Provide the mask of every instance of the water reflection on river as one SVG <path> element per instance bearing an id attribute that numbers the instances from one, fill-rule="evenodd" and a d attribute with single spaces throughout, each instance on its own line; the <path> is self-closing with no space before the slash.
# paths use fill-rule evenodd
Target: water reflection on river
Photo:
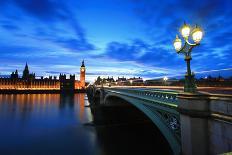
<path id="1" fill-rule="evenodd" d="M 91 109 L 84 106 L 89 104 L 85 94 L 66 95 L 54 94 L 15 94 L 13 95 L 0 95 L 0 154 L 7 155 L 31 155 L 38 154 L 48 155 L 52 154 L 57 155 L 103 155 L 126 154 L 147 154 L 152 151 L 153 153 L 157 152 L 162 154 L 166 151 L 157 151 L 160 146 L 159 140 L 157 140 L 157 135 L 152 135 L 150 125 L 144 126 L 132 126 L 104 127 L 96 128 L 92 126 L 86 126 L 82 124 L 92 121 Z"/>

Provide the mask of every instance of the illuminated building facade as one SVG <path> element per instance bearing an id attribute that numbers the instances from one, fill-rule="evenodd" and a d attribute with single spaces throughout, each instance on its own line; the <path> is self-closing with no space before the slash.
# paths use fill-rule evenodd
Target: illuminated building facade
<path id="1" fill-rule="evenodd" d="M 40 77 L 42 78 L 38 79 L 35 77 L 35 73 L 31 73 L 30 74 L 29 69 L 27 62 L 23 71 L 22 77 L 20 78 L 17 70 L 11 74 L 9 78 L 4 78 L 0 77 L 0 90 L 61 90 L 66 91 L 73 90 L 71 91 L 77 90 L 81 90 L 85 89 L 85 67 L 84 62 L 83 60 L 80 70 L 80 81 L 76 80 L 75 79 L 75 75 L 70 75 L 70 78 L 66 78 L 66 74 L 60 74 L 59 79 L 55 76 L 54 77 L 50 76 L 47 78 Z"/>

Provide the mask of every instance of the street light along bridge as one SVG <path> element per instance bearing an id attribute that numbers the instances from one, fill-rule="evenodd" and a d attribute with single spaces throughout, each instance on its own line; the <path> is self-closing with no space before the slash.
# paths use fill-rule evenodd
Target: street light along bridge
<path id="1" fill-rule="evenodd" d="M 97 87 L 92 85 L 87 88 L 87 94 L 91 105 L 101 105 L 120 104 L 115 102 L 115 98 L 123 100 L 134 106 L 145 114 L 158 128 L 169 144 L 174 154 L 216 154 L 231 151 L 232 149 L 232 134 L 228 131 L 232 131 L 232 95 L 222 95 L 202 94 L 182 93 L 176 90 L 165 90 L 150 88 L 123 88 Z M 223 127 L 225 131 L 220 130 Z"/>

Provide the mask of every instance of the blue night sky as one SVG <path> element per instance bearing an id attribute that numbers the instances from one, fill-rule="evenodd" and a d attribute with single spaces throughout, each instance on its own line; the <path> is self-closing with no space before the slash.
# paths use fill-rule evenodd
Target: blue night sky
<path id="1" fill-rule="evenodd" d="M 232 65 L 231 61 L 232 55 L 232 0 L 196 0 L 192 1 L 186 0 L 119 0 L 12 0 L 0 0 L 0 47 L 1 57 L 0 74 L 3 75 L 9 74 L 17 68 L 21 74 L 26 62 L 28 62 L 30 70 L 40 76 L 55 75 L 59 73 L 71 73 L 79 74 L 79 67 L 83 58 L 85 60 L 87 69 L 87 80 L 93 80 L 97 75 L 106 76 L 124 76 L 129 77 L 136 76 L 140 76 L 144 78 L 154 78 L 166 76 L 170 77 L 185 74 L 186 67 L 183 56 L 176 54 L 172 45 L 175 37 L 184 21 L 192 25 L 197 24 L 201 26 L 204 30 L 204 36 L 201 46 L 197 47 L 193 50 L 192 70 L 200 76 L 204 76 L 209 74 L 214 75 L 232 76 Z"/>

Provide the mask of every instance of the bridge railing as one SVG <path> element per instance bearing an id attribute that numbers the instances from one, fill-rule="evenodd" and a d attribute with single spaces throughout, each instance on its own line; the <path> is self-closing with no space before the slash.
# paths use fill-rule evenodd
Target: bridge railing
<path id="1" fill-rule="evenodd" d="M 157 102 L 172 105 L 176 105 L 178 104 L 177 97 L 178 92 L 175 91 L 157 90 L 136 89 L 118 88 L 103 88 L 107 91 L 109 91 L 117 93 L 122 93 L 129 96 L 133 95 L 133 97 L 142 98 L 150 100 L 155 100 Z"/>

